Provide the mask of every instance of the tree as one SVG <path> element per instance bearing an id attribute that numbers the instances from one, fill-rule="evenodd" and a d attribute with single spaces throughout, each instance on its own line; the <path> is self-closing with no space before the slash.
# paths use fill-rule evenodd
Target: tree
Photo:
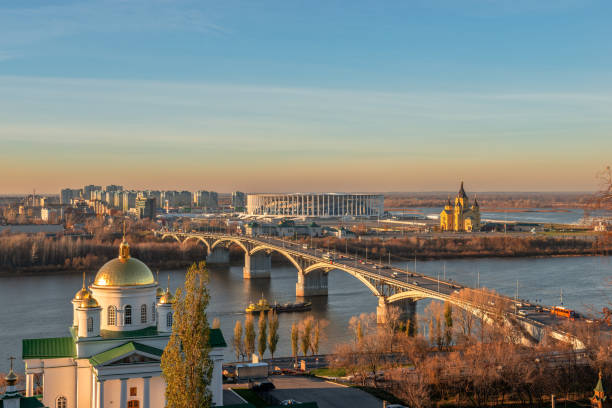
<path id="1" fill-rule="evenodd" d="M 320 334 L 320 325 L 319 321 L 318 321 L 314 323 L 312 338 L 310 346 L 313 355 L 317 355 L 319 350 Z"/>
<path id="2" fill-rule="evenodd" d="M 291 327 L 291 341 L 292 355 L 295 359 L 297 363 L 298 347 L 299 335 L 299 331 L 298 326 L 294 322 Z"/>
<path id="3" fill-rule="evenodd" d="M 310 348 L 311 340 L 312 324 L 313 320 L 311 316 L 310 318 L 305 319 L 302 323 L 301 334 L 301 340 L 300 344 L 301 346 L 301 350 L 306 357 Z"/>
<path id="4" fill-rule="evenodd" d="M 234 328 L 234 332 L 233 343 L 235 355 L 237 360 L 244 357 L 244 344 L 242 336 L 243 332 L 241 321 L 237 320 Z"/>
<path id="5" fill-rule="evenodd" d="M 186 276 L 184 290 L 177 289 L 173 311 L 173 320 L 172 333 L 161 359 L 162 376 L 166 382 L 166 392 L 167 408 L 210 407 L 212 403 L 212 396 L 208 387 L 211 381 L 212 373 L 214 365 L 209 356 L 210 348 L 210 331 L 206 311 L 209 301 L 209 296 L 207 287 L 208 275 L 204 262 L 190 266 Z"/>
<path id="6" fill-rule="evenodd" d="M 267 322 L 264 310 L 260 311 L 259 322 L 258 321 L 259 326 L 258 351 L 261 360 L 262 360 L 266 350 L 267 344 Z"/>
<path id="7" fill-rule="evenodd" d="M 254 327 L 253 319 L 250 314 L 245 320 L 245 350 L 248 357 L 252 356 L 255 352 L 255 345 L 256 335 Z"/>
<path id="8" fill-rule="evenodd" d="M 446 346 L 450 346 L 452 343 L 453 317 L 452 319 L 452 307 L 450 303 L 446 301 L 445 305 L 445 309 L 444 313 L 445 323 L 444 341 Z"/>
<path id="9" fill-rule="evenodd" d="M 276 350 L 279 339 L 278 328 L 279 324 L 278 319 L 278 315 L 274 311 L 270 311 L 268 315 L 268 324 L 269 328 L 268 337 L 268 347 L 270 351 L 272 358 L 274 358 L 274 354 Z"/>

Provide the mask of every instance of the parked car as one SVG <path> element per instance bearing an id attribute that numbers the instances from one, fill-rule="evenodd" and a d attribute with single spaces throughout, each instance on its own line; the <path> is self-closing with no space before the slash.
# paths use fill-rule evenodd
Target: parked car
<path id="1" fill-rule="evenodd" d="M 287 399 L 289 400 L 285 400 L 281 401 L 280 405 L 282 406 L 286 406 L 293 405 L 301 404 L 302 403 L 293 399 Z"/>

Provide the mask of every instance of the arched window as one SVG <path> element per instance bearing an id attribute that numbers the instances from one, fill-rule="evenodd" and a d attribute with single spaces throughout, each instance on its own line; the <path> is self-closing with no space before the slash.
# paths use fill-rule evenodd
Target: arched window
<path id="1" fill-rule="evenodd" d="M 166 317 L 166 321 L 167 325 L 168 328 L 172 327 L 173 321 L 173 316 L 172 312 L 169 312 Z"/>
<path id="2" fill-rule="evenodd" d="M 58 408 L 67 408 L 67 398 L 63 396 L 59 396 L 58 398 L 57 396 L 55 407 Z"/>
<path id="3" fill-rule="evenodd" d="M 93 317 L 89 317 L 87 320 L 87 332 L 93 332 L 94 323 L 93 321 Z"/>
<path id="4" fill-rule="evenodd" d="M 107 325 L 110 326 L 115 326 L 116 324 L 116 308 L 113 306 L 109 306 L 107 309 Z"/>
<path id="5" fill-rule="evenodd" d="M 141 304 L 141 323 L 147 323 L 147 307 L 144 303 L 142 306 Z"/>
<path id="6" fill-rule="evenodd" d="M 132 309 L 130 305 L 126 305 L 124 309 L 124 324 L 127 325 L 131 325 L 132 323 Z"/>
<path id="7" fill-rule="evenodd" d="M 155 305 L 155 303 L 153 303 L 151 308 L 152 322 L 155 322 L 156 318 Z"/>

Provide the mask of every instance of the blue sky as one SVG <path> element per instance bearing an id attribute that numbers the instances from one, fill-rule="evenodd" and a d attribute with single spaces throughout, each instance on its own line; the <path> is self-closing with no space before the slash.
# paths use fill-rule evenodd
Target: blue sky
<path id="1" fill-rule="evenodd" d="M 326 1 L 209 2 L 200 1 L 5 2 L 0 3 L 0 167 L 3 174 L 19 173 L 0 184 L 0 192 L 55 191 L 66 185 L 122 183 L 126 186 L 257 191 L 337 190 L 368 191 L 454 190 L 462 177 L 473 191 L 500 191 L 591 190 L 597 187 L 595 173 L 609 163 L 612 149 L 612 3 L 604 1 L 415 0 L 398 2 Z"/>

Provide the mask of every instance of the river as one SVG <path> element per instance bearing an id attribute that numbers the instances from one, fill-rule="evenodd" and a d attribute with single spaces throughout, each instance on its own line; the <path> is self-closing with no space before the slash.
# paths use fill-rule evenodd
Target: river
<path id="1" fill-rule="evenodd" d="M 559 304 L 561 289 L 565 306 L 585 312 L 599 310 L 611 300 L 612 257 L 510 258 L 498 258 L 418 261 L 416 267 L 419 272 L 442 277 L 446 269 L 446 277 L 470 286 L 482 285 L 504 294 L 514 296 L 518 282 L 519 298 L 539 300 L 545 304 Z M 21 339 L 28 338 L 66 336 L 72 319 L 71 298 L 81 285 L 81 278 L 79 273 L 54 274 L 0 278 L 0 373 L 7 370 L 9 356 L 21 357 Z M 290 265 L 273 265 L 271 280 L 243 280 L 241 264 L 226 267 L 211 267 L 209 288 L 211 300 L 208 310 L 209 321 L 218 316 L 227 342 L 226 359 L 234 361 L 231 343 L 235 321 L 244 319 L 244 309 L 250 301 L 255 301 L 263 295 L 270 301 L 286 302 L 295 300 L 296 271 Z M 333 352 L 333 344 L 349 340 L 348 323 L 351 316 L 375 312 L 377 300 L 361 282 L 340 271 L 331 271 L 329 278 L 329 294 L 327 298 L 314 298 L 312 314 L 317 318 L 329 321 L 321 347 L 321 352 Z M 280 338 L 277 355 L 290 355 L 289 335 L 291 324 L 308 315 L 303 313 L 279 314 Z M 161 272 L 159 281 L 166 282 L 169 273 L 172 291 L 184 282 L 184 270 Z M 419 301 L 417 311 L 422 312 L 428 301 Z M 406 267 L 406 263 L 397 263 L 396 266 Z M 17 368 L 22 371 L 21 361 Z M 414 268 L 412 261 L 408 266 Z"/>

